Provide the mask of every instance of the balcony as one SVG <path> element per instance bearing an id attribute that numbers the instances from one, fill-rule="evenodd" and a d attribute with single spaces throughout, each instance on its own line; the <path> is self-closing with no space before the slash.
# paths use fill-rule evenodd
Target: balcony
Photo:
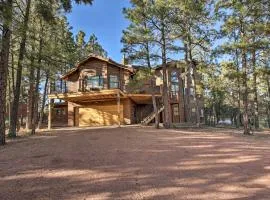
<path id="1" fill-rule="evenodd" d="M 124 92 L 134 94 L 150 94 L 153 92 L 156 94 L 161 94 L 161 86 L 156 86 L 155 85 L 153 89 L 150 84 L 144 82 L 139 86 L 134 87 L 131 85 L 123 83 L 119 84 L 118 80 L 114 80 L 109 81 L 106 79 L 102 77 L 100 77 L 100 78 L 92 80 L 79 79 L 78 81 L 71 82 L 67 82 L 63 80 L 59 80 L 52 82 L 51 81 L 50 90 L 50 94 L 62 94 L 69 93 L 86 92 L 90 92 L 106 90 L 110 90 L 119 89 Z"/>

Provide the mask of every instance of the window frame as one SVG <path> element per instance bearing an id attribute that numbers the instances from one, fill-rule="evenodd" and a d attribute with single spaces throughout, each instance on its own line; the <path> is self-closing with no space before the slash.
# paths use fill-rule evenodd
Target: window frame
<path id="1" fill-rule="evenodd" d="M 120 83 L 119 76 L 114 74 L 110 74 L 109 77 L 109 88 L 112 89 L 119 89 L 120 87 Z M 117 79 L 116 80 L 115 82 L 115 80 L 113 81 L 112 82 L 112 77 Z M 115 84 L 118 86 L 115 87 L 115 85 L 114 86 L 112 85 Z"/>
<path id="2" fill-rule="evenodd" d="M 90 76 L 85 77 L 87 78 L 86 85 L 89 89 L 96 88 L 104 88 L 104 77 L 101 75 L 94 75 Z"/>

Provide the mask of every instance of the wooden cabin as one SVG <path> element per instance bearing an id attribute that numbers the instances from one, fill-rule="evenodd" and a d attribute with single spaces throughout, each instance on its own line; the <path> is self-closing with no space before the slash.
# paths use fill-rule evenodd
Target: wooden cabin
<path id="1" fill-rule="evenodd" d="M 152 94 L 143 88 L 149 87 L 149 84 L 145 83 L 138 94 L 128 88 L 129 83 L 138 70 L 138 67 L 135 68 L 130 65 L 121 64 L 109 59 L 94 55 L 90 55 L 89 57 L 81 62 L 72 70 L 62 76 L 62 85 L 66 86 L 64 90 L 52 90 L 49 95 L 50 102 L 49 106 L 48 127 L 55 126 L 62 124 L 62 126 L 97 126 L 120 125 L 136 124 L 142 122 L 147 124 L 154 120 L 152 100 Z M 172 119 L 173 123 L 186 122 L 183 96 L 183 86 L 182 81 L 177 81 L 182 70 L 177 68 L 177 66 L 171 63 L 168 68 L 171 78 L 169 78 L 170 92 L 170 100 Z M 162 103 L 162 94 L 161 96 L 162 86 L 161 82 L 162 72 L 158 66 L 156 70 L 157 82 L 154 90 L 157 101 Z M 159 102 L 158 106 L 161 122 L 162 116 L 163 106 Z"/>

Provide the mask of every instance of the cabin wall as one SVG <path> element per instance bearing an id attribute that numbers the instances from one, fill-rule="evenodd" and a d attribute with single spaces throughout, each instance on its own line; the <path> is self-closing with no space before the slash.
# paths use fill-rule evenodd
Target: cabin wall
<path id="1" fill-rule="evenodd" d="M 123 91 L 125 91 L 127 85 L 130 79 L 131 74 L 128 70 L 121 68 L 115 66 L 111 64 L 104 61 L 96 60 L 89 60 L 89 61 L 82 65 L 79 70 L 75 73 L 69 76 L 67 80 L 68 90 L 68 92 L 77 92 L 82 90 L 82 80 L 85 76 L 94 75 L 98 75 L 103 77 L 104 88 L 102 89 L 115 89 L 110 87 L 110 75 L 114 75 L 118 76 L 119 82 L 119 88 Z"/>
<path id="2" fill-rule="evenodd" d="M 124 123 L 127 124 L 134 124 L 136 120 L 135 117 L 134 112 L 135 114 L 135 109 L 136 105 L 133 101 L 129 99 L 125 99 L 123 102 L 124 106 L 124 121 L 125 119 Z"/>
<path id="3" fill-rule="evenodd" d="M 78 80 L 79 78 L 79 74 L 77 73 L 75 73 L 71 75 L 70 76 L 67 82 L 67 88 L 69 93 L 78 92 L 79 88 L 79 84 Z"/>
<path id="4" fill-rule="evenodd" d="M 183 69 L 180 68 L 174 63 L 168 65 L 167 70 L 168 79 L 169 97 L 170 95 L 169 102 L 173 123 L 179 123 L 186 122 L 187 119 L 188 121 L 188 117 L 190 114 L 190 121 L 188 122 L 196 122 L 196 105 L 194 99 L 194 89 L 193 89 L 191 76 L 189 76 L 183 80 L 179 79 L 180 80 L 179 85 L 179 91 L 177 95 L 173 95 L 171 87 L 172 86 L 171 77 L 172 72 L 176 72 L 178 73 L 178 77 L 180 77 L 181 73 L 183 73 Z M 203 118 L 203 114 L 204 102 L 203 97 L 199 98 L 198 99 L 199 105 L 199 109 L 201 116 L 201 118 Z M 185 109 L 185 98 L 187 98 L 188 93 L 190 97 L 188 102 L 187 102 L 190 109 L 189 113 L 186 113 L 189 111 Z M 156 74 L 158 77 L 162 77 L 163 73 L 161 68 L 156 69 Z M 201 81 L 201 78 L 197 73 L 196 76 L 197 81 Z M 161 78 L 159 78 L 158 81 L 161 85 L 161 92 L 162 90 L 162 83 Z"/>
<path id="5" fill-rule="evenodd" d="M 110 64 L 108 64 L 107 72 L 108 76 L 108 89 L 113 89 L 111 88 L 109 82 L 110 84 L 110 75 L 113 75 L 118 76 L 120 84 L 120 89 L 122 85 L 121 82 L 122 78 L 121 80 L 121 69 Z"/>

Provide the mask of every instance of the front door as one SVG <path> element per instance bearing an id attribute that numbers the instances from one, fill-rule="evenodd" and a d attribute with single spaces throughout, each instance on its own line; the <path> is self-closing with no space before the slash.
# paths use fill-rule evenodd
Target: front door
<path id="1" fill-rule="evenodd" d="M 172 119 L 173 123 L 179 123 L 180 121 L 180 117 L 179 108 L 178 104 L 172 104 L 171 108 L 172 106 Z"/>

